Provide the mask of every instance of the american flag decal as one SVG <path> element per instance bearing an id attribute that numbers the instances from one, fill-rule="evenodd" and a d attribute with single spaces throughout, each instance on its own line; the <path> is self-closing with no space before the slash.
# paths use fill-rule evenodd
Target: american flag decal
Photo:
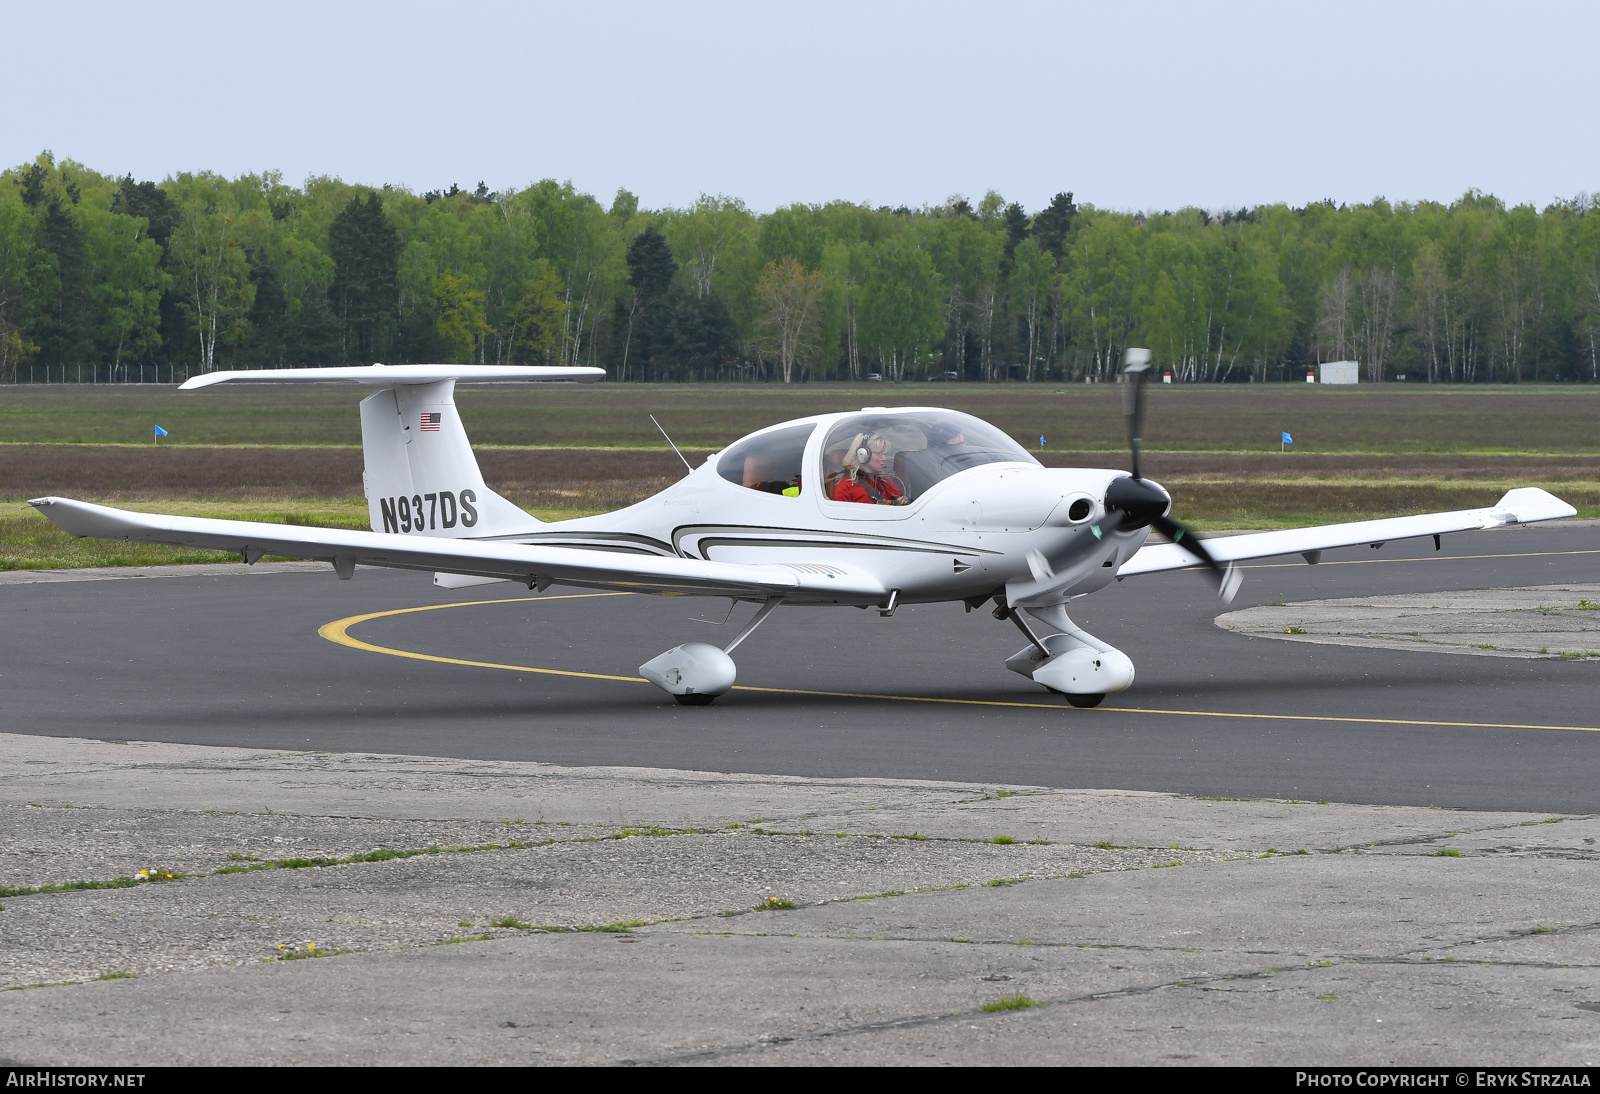
<path id="1" fill-rule="evenodd" d="M 436 432 L 440 430 L 442 416 L 442 412 L 423 412 L 420 416 L 420 430 L 426 432 Z"/>

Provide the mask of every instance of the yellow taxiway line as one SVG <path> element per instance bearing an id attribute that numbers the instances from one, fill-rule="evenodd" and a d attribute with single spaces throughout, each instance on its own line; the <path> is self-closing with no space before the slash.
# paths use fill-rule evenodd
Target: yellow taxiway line
<path id="1" fill-rule="evenodd" d="M 631 595 L 627 593 L 587 593 L 461 602 L 386 610 L 347 617 L 322 625 L 317 634 L 329 641 L 355 649 L 397 657 L 446 664 L 536 674 L 645 684 L 643 677 L 614 675 L 462 659 L 380 646 L 348 635 L 348 628 L 375 619 L 438 610 L 530 602 Z M 1250 713 L 1146 708 L 1101 707 L 1084 709 L 1083 713 L 1131 713 L 1168 716 L 1438 727 L 1600 732 L 1600 727 L 1313 715 Z M 1060 710 L 1069 709 L 1058 703 L 968 699 L 871 693 L 861 693 L 736 685 L 734 690 L 771 694 L 1006 708 Z"/>

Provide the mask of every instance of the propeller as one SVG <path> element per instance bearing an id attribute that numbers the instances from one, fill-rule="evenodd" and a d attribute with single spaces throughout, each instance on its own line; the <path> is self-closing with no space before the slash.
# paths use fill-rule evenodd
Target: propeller
<path id="1" fill-rule="evenodd" d="M 1150 367 L 1151 351 L 1141 348 L 1129 348 L 1125 358 L 1124 412 L 1127 420 L 1132 466 L 1131 476 L 1114 479 L 1106 491 L 1107 523 L 1116 522 L 1108 531 L 1153 527 L 1196 558 L 1212 571 L 1218 582 L 1219 594 L 1224 602 L 1231 602 L 1241 582 L 1241 576 L 1231 562 L 1225 565 L 1214 558 L 1201 540 L 1186 526 L 1166 514 L 1171 499 L 1166 493 L 1143 478 L 1141 464 L 1144 405 L 1144 386 Z"/>

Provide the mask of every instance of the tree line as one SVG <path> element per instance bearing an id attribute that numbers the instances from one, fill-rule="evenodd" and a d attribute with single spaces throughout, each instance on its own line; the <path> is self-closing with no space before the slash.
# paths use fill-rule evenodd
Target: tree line
<path id="1" fill-rule="evenodd" d="M 1297 380 L 1315 361 L 1359 359 L 1367 381 L 1495 382 L 1600 380 L 1600 212 L 1589 194 L 1536 209 L 1472 191 L 1452 203 L 1269 205 L 1235 211 L 1117 212 L 1077 203 L 1067 192 L 1033 213 L 995 193 L 912 210 L 835 202 L 756 213 L 734 198 L 704 196 L 687 208 L 646 209 L 624 189 L 609 204 L 549 179 L 520 190 L 371 188 L 321 176 L 291 187 L 277 174 L 178 173 L 161 182 L 106 175 L 49 154 L 0 174 L 0 380 L 22 366 L 175 367 L 181 370 L 420 362 L 598 365 L 621 381 L 944 379 L 1042 381 L 1111 379 L 1127 345 L 1147 345 L 1176 382 Z"/>

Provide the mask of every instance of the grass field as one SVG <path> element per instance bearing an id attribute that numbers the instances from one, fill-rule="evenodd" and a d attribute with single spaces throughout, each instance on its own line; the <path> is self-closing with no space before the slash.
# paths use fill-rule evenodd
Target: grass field
<path id="1" fill-rule="evenodd" d="M 1277 527 L 1487 505 L 1512 486 L 1541 485 L 1573 503 L 1584 516 L 1600 516 L 1600 387 L 1455 388 L 1397 385 L 1340 390 L 1311 385 L 1208 386 L 1157 388 L 1151 396 L 1145 469 L 1174 493 L 1177 515 L 1203 529 Z M 0 408 L 0 569 L 202 561 L 221 557 L 205 552 L 72 540 L 20 504 L 28 497 L 57 494 L 139 509 L 364 528 L 356 387 L 224 389 L 184 395 L 165 387 L 8 387 Z M 646 415 L 656 413 L 693 462 L 752 429 L 805 414 L 871 405 L 942 405 L 977 414 L 1003 427 L 1052 466 L 1127 466 L 1119 390 L 1101 386 L 873 384 L 860 386 L 692 385 L 464 389 L 460 407 L 489 485 L 545 520 L 606 511 L 653 494 L 683 473 Z M 147 442 L 156 421 L 172 434 L 160 448 Z M 1293 452 L 1277 451 L 1283 429 L 1295 437 Z"/>

